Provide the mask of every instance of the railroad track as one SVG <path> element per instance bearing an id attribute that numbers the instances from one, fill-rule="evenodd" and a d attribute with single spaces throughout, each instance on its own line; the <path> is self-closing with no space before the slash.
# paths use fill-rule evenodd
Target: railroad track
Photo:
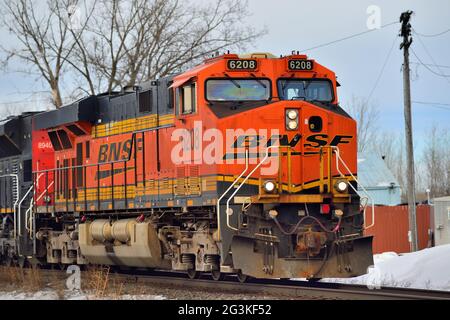
<path id="1" fill-rule="evenodd" d="M 126 274 L 122 273 L 118 275 L 125 281 L 132 281 L 138 283 L 152 285 L 158 285 L 166 287 L 177 287 L 185 290 L 189 288 L 193 289 L 217 292 L 219 290 L 225 292 L 247 294 L 269 295 L 289 299 L 309 299 L 326 300 L 330 299 L 349 300 L 450 300 L 450 292 L 440 291 L 398 288 L 384 288 L 372 290 L 365 286 L 361 285 L 352 285 L 329 283 L 287 280 L 271 280 L 253 279 L 246 283 L 241 283 L 233 277 L 228 277 L 223 281 L 217 281 L 206 279 L 189 279 L 183 274 L 167 272 L 161 272 L 153 275 L 139 274 Z"/>
<path id="2" fill-rule="evenodd" d="M 226 277 L 224 281 L 215 281 L 211 279 L 206 275 L 199 279 L 189 279 L 186 274 L 182 273 L 163 271 L 154 271 L 150 273 L 146 271 L 122 271 L 113 273 L 115 278 L 123 283 L 150 286 L 155 286 L 170 289 L 186 290 L 190 289 L 199 291 L 212 292 L 216 293 L 219 291 L 224 293 L 261 295 L 272 296 L 283 299 L 328 300 L 450 300 L 450 292 L 428 290 L 384 287 L 380 289 L 371 289 L 362 285 L 355 285 L 288 280 L 278 280 L 252 279 L 245 283 L 241 283 L 235 277 L 231 276 Z M 68 278 L 65 271 L 55 270 L 41 269 L 41 271 L 47 274 L 57 275 L 62 279 Z M 82 279 L 86 274 L 86 272 L 82 272 Z"/>

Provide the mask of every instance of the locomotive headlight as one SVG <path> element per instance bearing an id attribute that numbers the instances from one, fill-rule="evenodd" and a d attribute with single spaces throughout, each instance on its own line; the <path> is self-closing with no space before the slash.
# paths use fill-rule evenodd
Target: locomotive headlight
<path id="1" fill-rule="evenodd" d="M 295 110 L 289 110 L 287 113 L 287 117 L 291 120 L 296 120 L 298 117 L 298 112 Z"/>
<path id="2" fill-rule="evenodd" d="M 348 189 L 348 185 L 347 181 L 341 180 L 339 181 L 335 184 L 335 188 L 338 192 L 343 193 L 347 191 Z"/>
<path id="3" fill-rule="evenodd" d="M 274 182 L 272 181 L 266 181 L 263 186 L 264 190 L 268 193 L 271 193 L 275 191 L 276 186 Z"/>
<path id="4" fill-rule="evenodd" d="M 298 128 L 299 122 L 299 114 L 298 110 L 292 109 L 288 109 L 290 110 L 286 110 L 286 128 L 289 130 L 295 130 Z"/>
<path id="5" fill-rule="evenodd" d="M 294 130 L 297 129 L 298 125 L 299 124 L 295 121 L 289 121 L 288 123 L 288 127 L 290 130 Z"/>

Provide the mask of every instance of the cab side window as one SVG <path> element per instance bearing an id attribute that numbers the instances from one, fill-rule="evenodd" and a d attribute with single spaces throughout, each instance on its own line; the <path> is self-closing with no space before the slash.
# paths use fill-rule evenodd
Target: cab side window
<path id="1" fill-rule="evenodd" d="M 180 106 L 181 114 L 185 115 L 195 113 L 197 109 L 196 98 L 197 94 L 196 93 L 196 85 L 195 83 L 191 83 L 186 85 L 185 85 L 181 88 L 180 88 L 179 92 L 180 98 L 179 96 L 178 102 L 182 105 Z"/>

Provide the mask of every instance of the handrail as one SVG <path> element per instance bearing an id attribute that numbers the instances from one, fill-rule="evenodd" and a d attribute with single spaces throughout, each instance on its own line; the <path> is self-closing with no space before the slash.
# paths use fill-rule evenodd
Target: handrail
<path id="1" fill-rule="evenodd" d="M 372 228 L 375 224 L 375 207 L 373 199 L 363 185 L 359 183 L 357 179 L 353 174 L 344 161 L 340 156 L 340 152 L 339 147 L 335 146 L 331 146 L 335 150 L 336 156 L 336 166 L 337 170 L 342 177 L 346 176 L 341 172 L 339 164 L 339 160 L 341 162 L 344 167 L 350 175 L 357 183 L 365 193 L 367 199 L 371 201 L 372 213 L 372 221 L 370 225 L 366 227 L 366 221 L 365 217 L 366 213 L 367 203 L 365 204 L 364 209 L 364 229 L 366 230 Z M 359 198 L 363 198 L 360 193 L 356 188 L 354 188 L 352 184 L 348 185 L 361 197 Z"/>
<path id="2" fill-rule="evenodd" d="M 49 172 L 53 172 L 71 169 L 85 168 L 98 166 L 102 166 L 128 162 L 132 160 L 132 156 L 134 153 L 134 148 L 136 148 L 137 139 L 136 138 L 136 134 L 139 133 L 148 131 L 150 130 L 141 130 L 143 131 L 139 131 L 133 132 L 131 140 L 132 140 L 132 143 L 130 148 L 126 159 L 104 162 L 102 163 L 88 164 L 71 166 L 56 168 L 49 169 L 37 171 L 34 171 L 33 174 L 45 173 Z"/>
<path id="3" fill-rule="evenodd" d="M 52 184 L 47 185 L 45 190 L 39 197 L 37 201 L 41 199 L 44 194 L 48 194 L 49 187 L 55 182 L 55 175 L 57 172 L 79 169 L 84 169 L 85 176 L 86 174 L 87 168 L 97 167 L 97 171 L 100 171 L 100 167 L 109 165 L 113 167 L 117 164 L 123 163 L 125 168 L 127 167 L 127 163 L 132 160 L 132 157 L 135 153 L 135 149 L 137 149 L 137 134 L 145 132 L 152 130 L 145 129 L 139 131 L 133 132 L 131 136 L 131 144 L 130 148 L 128 152 L 127 158 L 118 160 L 104 162 L 102 163 L 85 164 L 79 165 L 62 167 L 58 168 L 54 168 L 43 170 L 34 171 L 33 175 L 38 177 L 34 179 L 39 179 L 43 175 L 48 176 L 49 172 L 54 174 Z M 53 205 L 55 208 L 56 200 L 56 196 L 54 200 Z M 66 208 L 68 205 L 68 199 L 66 199 Z M 100 197 L 98 193 L 98 201 L 100 201 Z M 86 201 L 86 192 L 85 194 L 85 203 Z M 113 202 L 114 200 L 114 194 L 113 196 Z"/>
<path id="4" fill-rule="evenodd" d="M 18 208 L 18 235 L 20 236 L 22 235 L 21 220 L 21 206 L 22 204 L 33 189 L 34 186 L 32 184 L 31 186 L 26 193 L 22 198 L 19 203 Z"/>
<path id="5" fill-rule="evenodd" d="M 12 177 L 16 179 L 16 197 L 15 201 L 13 205 L 13 209 L 14 225 L 14 229 L 13 231 L 14 237 L 15 240 L 17 235 L 16 224 L 17 215 L 16 208 L 17 207 L 19 200 L 19 179 L 18 174 L 8 174 L 0 176 L 0 178 L 7 177 Z"/>
<path id="6" fill-rule="evenodd" d="M 245 154 L 245 164 L 246 166 L 244 170 L 239 176 L 230 186 L 222 195 L 218 200 L 217 203 L 217 210 L 218 230 L 218 239 L 220 242 L 221 236 L 221 232 L 220 213 L 220 202 L 226 195 L 236 184 L 243 176 L 247 171 L 249 167 L 249 153 L 248 149 L 246 149 Z"/>
<path id="7" fill-rule="evenodd" d="M 231 229 L 237 231 L 238 229 L 230 225 L 230 217 L 233 213 L 232 210 L 230 211 L 229 205 L 232 198 L 239 192 L 242 187 L 248 180 L 262 165 L 265 161 L 269 158 L 270 154 L 269 150 L 275 148 L 280 148 L 280 146 L 269 146 L 266 150 L 266 154 L 263 159 L 250 173 L 239 186 L 227 201 L 226 214 L 227 212 L 227 226 Z"/>
<path id="8" fill-rule="evenodd" d="M 49 188 L 54 184 L 54 181 L 52 181 L 47 187 L 41 194 L 41 195 L 37 197 L 36 202 L 40 201 L 44 195 L 48 193 Z"/>
<path id="9" fill-rule="evenodd" d="M 33 231 L 31 225 L 31 218 L 30 213 L 32 212 L 34 205 L 34 203 L 32 199 L 30 202 L 30 206 L 27 210 L 25 214 L 25 229 L 27 230 L 30 237 L 31 239 Z"/>

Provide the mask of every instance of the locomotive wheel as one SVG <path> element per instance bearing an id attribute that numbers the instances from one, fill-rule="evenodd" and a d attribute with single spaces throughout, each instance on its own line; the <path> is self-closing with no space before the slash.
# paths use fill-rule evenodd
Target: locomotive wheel
<path id="1" fill-rule="evenodd" d="M 248 275 L 243 274 L 241 270 L 236 274 L 238 279 L 240 283 L 244 283 L 248 281 L 249 277 Z"/>
<path id="2" fill-rule="evenodd" d="M 225 278 L 225 274 L 221 272 L 219 271 L 221 270 L 214 270 L 212 271 L 211 272 L 211 276 L 213 280 L 217 281 L 221 281 Z"/>
<path id="3" fill-rule="evenodd" d="M 193 269 L 191 269 L 187 271 L 187 274 L 190 279 L 198 279 L 200 277 L 200 273 Z"/>

